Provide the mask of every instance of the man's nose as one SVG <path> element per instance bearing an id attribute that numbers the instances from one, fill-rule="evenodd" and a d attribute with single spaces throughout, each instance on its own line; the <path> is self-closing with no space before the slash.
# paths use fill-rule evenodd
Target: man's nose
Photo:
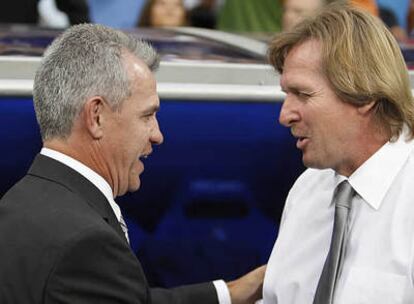
<path id="1" fill-rule="evenodd" d="M 152 128 L 151 133 L 151 137 L 150 139 L 152 144 L 154 144 L 159 145 L 163 143 L 164 139 L 164 137 L 160 129 L 159 124 L 157 119 L 155 119 L 155 126 Z"/>
<path id="2" fill-rule="evenodd" d="M 279 116 L 279 123 L 287 127 L 291 127 L 295 122 L 299 121 L 300 117 L 297 107 L 295 106 L 295 102 L 290 96 L 286 96 L 286 97 L 282 105 L 282 107 Z"/>

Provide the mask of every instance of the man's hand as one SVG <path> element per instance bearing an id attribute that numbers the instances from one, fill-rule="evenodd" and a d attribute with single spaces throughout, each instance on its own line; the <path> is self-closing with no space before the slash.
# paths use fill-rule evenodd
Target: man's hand
<path id="1" fill-rule="evenodd" d="M 232 302 L 232 304 L 252 304 L 259 299 L 262 298 L 262 292 L 263 282 L 266 268 L 266 264 L 252 271 L 240 278 L 236 280 L 227 283 L 229 290 Z"/>

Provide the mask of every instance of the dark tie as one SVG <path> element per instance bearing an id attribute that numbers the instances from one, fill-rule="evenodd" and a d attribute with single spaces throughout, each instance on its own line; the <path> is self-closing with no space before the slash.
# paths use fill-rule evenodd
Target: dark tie
<path id="1" fill-rule="evenodd" d="M 351 206 L 352 199 L 355 193 L 351 185 L 347 181 L 343 181 L 338 185 L 336 193 L 334 197 L 335 207 L 335 213 L 333 233 L 330 247 L 317 288 L 313 304 L 329 304 L 333 303 L 333 299 L 335 286 L 343 260 L 344 249 L 347 231 L 347 226 L 349 213 Z"/>

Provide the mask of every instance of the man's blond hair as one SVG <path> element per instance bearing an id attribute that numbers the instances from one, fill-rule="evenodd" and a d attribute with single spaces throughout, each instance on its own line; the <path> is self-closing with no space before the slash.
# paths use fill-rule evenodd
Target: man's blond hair
<path id="1" fill-rule="evenodd" d="M 334 91 L 340 99 L 356 106 L 363 106 L 375 100 L 374 110 L 376 119 L 380 124 L 390 135 L 394 140 L 401 132 L 403 125 L 407 125 L 411 132 L 411 137 L 414 137 L 414 104 L 407 69 L 398 44 L 392 35 L 379 19 L 359 9 L 343 4 L 334 3 L 325 7 L 316 15 L 305 20 L 299 24 L 291 31 L 280 34 L 271 42 L 268 53 L 269 61 L 279 72 L 283 72 L 284 61 L 290 50 L 303 42 L 314 39 L 320 42 L 322 50 L 321 64 L 322 71 L 330 83 Z"/>

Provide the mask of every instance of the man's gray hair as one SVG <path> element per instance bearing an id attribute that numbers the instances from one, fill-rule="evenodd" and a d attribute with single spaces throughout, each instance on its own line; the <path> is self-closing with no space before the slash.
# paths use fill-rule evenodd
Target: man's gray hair
<path id="1" fill-rule="evenodd" d="M 87 99 L 94 96 L 101 96 L 111 105 L 114 110 L 119 108 L 124 100 L 131 94 L 130 83 L 121 55 L 128 52 L 145 62 L 151 71 L 157 70 L 159 58 L 155 50 L 147 43 L 129 34 L 100 25 L 92 24 L 82 24 L 71 27 L 56 39 L 47 49 L 35 76 L 33 94 L 35 110 L 43 141 L 55 138 L 66 138 L 70 135 L 73 124 Z"/>

